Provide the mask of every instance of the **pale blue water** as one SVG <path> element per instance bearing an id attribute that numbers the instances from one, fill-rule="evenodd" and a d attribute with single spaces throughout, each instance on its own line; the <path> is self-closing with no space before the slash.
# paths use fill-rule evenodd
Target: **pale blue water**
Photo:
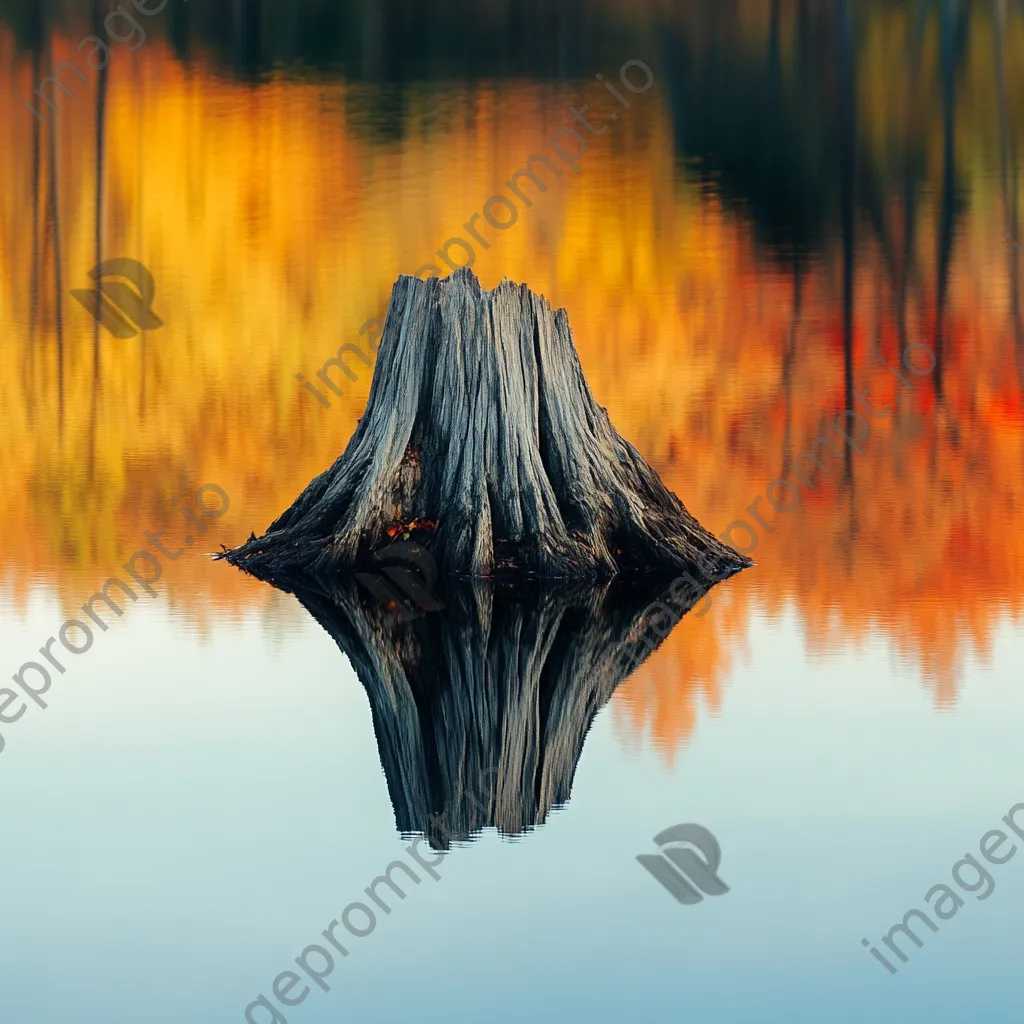
<path id="1" fill-rule="evenodd" d="M 729 1021 L 980 1020 L 1007 1007 L 1024 899 L 1024 855 L 991 869 L 996 888 L 983 903 L 973 898 L 891 977 L 860 945 L 861 937 L 877 938 L 925 896 L 1024 793 L 1018 635 L 1004 629 L 987 669 L 971 663 L 957 715 L 936 714 L 917 681 L 881 643 L 852 656 L 809 659 L 791 617 L 753 623 L 749 656 L 731 682 L 720 717 L 700 713 L 696 734 L 671 767 L 646 744 L 631 752 L 618 740 L 607 708 L 588 737 L 569 804 L 534 832 L 510 842 L 491 831 L 445 855 L 435 882 L 425 874 L 364 939 L 348 936 L 349 956 L 285 1018 L 288 1022 L 519 1019 L 616 1021 L 679 1014 Z M 343 911 L 408 844 L 395 830 L 364 693 L 332 641 L 311 622 L 219 624 L 202 644 L 156 606 L 120 627 L 118 647 L 98 655 L 6 752 L 0 792 L 4 824 L 4 1020 L 233 1021 Z M 701 823 L 719 837 L 727 894 L 680 906 L 635 862 L 661 828 L 684 820 Z M 40 602 L 26 621 L 3 626 L 3 648 L 23 648 L 57 613 Z"/>

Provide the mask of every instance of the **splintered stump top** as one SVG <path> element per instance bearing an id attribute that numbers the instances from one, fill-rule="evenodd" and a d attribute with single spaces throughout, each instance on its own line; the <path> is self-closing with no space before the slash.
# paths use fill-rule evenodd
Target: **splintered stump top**
<path id="1" fill-rule="evenodd" d="M 548 578 L 609 577 L 622 572 L 667 571 L 711 563 L 718 574 L 736 571 L 751 563 L 703 529 L 639 454 L 612 426 L 606 411 L 595 403 L 581 369 L 565 309 L 553 312 L 545 299 L 505 279 L 492 291 L 483 290 L 472 271 L 463 268 L 444 280 L 401 276 L 394 285 L 366 410 L 344 452 L 327 471 L 316 477 L 265 534 L 224 555 L 231 563 L 268 580 L 308 573 L 320 579 L 373 563 L 373 553 L 402 530 L 429 550 L 442 574 L 478 578 L 509 575 Z"/>

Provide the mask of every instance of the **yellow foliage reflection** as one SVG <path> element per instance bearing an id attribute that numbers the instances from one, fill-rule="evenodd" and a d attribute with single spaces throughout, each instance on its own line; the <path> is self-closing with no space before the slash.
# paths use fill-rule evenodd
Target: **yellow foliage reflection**
<path id="1" fill-rule="evenodd" d="M 261 530 L 342 450 L 366 402 L 368 370 L 325 409 L 299 385 L 385 307 L 394 278 L 438 259 L 434 254 L 569 118 L 568 105 L 603 101 L 595 82 L 417 86 L 408 91 L 408 129 L 400 140 L 371 132 L 374 86 L 344 83 L 231 83 L 194 64 L 187 70 L 153 39 L 142 57 L 113 60 L 104 98 L 91 80 L 56 119 L 53 137 L 11 95 L 33 89 L 31 63 L 15 59 L 9 38 L 0 49 L 8 80 L 0 95 L 4 126 L 0 304 L 5 371 L 0 380 L 2 570 L 19 602 L 36 586 L 54 587 L 69 611 L 144 543 L 143 532 L 178 523 L 170 501 L 212 481 L 232 497 L 216 540 L 231 544 Z M 858 384 L 874 378 L 879 354 L 897 362 L 900 340 L 945 338 L 944 394 L 925 384 L 895 416 L 876 421 L 866 449 L 787 514 L 767 512 L 752 571 L 720 589 L 708 616 L 686 620 L 617 696 L 620 720 L 670 751 L 692 730 L 695 699 L 716 708 L 755 609 L 775 617 L 794 607 L 814 649 L 824 650 L 881 634 L 920 668 L 938 703 L 953 701 L 965 652 L 986 652 L 1001 620 L 1020 614 L 1024 553 L 1014 522 L 1024 499 L 1024 416 L 1020 338 L 1012 318 L 1019 258 L 1002 237 L 1016 203 L 1016 177 L 1000 179 L 991 51 L 974 44 L 957 90 L 957 154 L 976 174 L 955 241 L 941 311 L 937 270 L 941 214 L 934 189 L 912 211 L 917 272 L 903 295 L 880 232 L 857 221 L 851 364 Z M 668 94 L 657 85 L 601 136 L 589 139 L 581 176 L 565 172 L 506 233 L 489 232 L 474 269 L 488 288 L 507 275 L 567 308 L 589 384 L 621 433 L 634 443 L 701 521 L 718 533 L 745 510 L 845 405 L 841 244 L 797 271 L 765 256 L 744 213 L 678 167 Z M 157 279 L 154 308 L 166 326 L 139 339 L 119 340 L 99 332 L 69 290 L 86 286 L 98 253 L 139 259 Z M 170 598 L 201 620 L 214 610 L 237 615 L 268 600 L 268 589 L 192 554 L 166 574 Z M 865 74 L 860 96 L 870 161 L 916 116 L 885 101 Z M 884 217 L 898 239 L 907 211 L 898 188 L 885 196 Z M 895 36 L 882 24 L 862 63 L 872 67 Z M 924 172 L 930 182 L 942 179 L 942 139 L 936 136 Z M 1016 20 L 1004 39 L 1005 52 L 1024 57 L 1024 36 Z M 74 57 L 72 39 L 56 39 L 51 59 Z M 96 248 L 97 166 L 101 157 L 100 248 Z"/>

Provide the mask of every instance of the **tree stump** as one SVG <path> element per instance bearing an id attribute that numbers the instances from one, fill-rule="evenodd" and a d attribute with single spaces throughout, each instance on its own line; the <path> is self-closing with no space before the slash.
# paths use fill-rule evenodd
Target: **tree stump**
<path id="1" fill-rule="evenodd" d="M 616 432 L 605 409 L 596 404 L 583 375 L 565 309 L 553 312 L 545 298 L 507 280 L 486 292 L 470 269 L 459 270 L 445 280 L 401 276 L 394 285 L 366 410 L 343 454 L 312 482 L 263 535 L 223 555 L 229 562 L 264 580 L 304 572 L 321 581 L 370 563 L 374 551 L 400 534 L 428 547 L 442 575 L 464 577 L 609 578 L 621 573 L 676 570 L 710 562 L 736 571 L 752 563 L 705 531 L 635 449 Z"/>

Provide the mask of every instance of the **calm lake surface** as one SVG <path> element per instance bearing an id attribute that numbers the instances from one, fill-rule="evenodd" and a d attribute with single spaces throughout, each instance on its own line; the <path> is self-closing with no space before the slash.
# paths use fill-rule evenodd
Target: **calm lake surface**
<path id="1" fill-rule="evenodd" d="M 0 653 L 40 698 L 0 690 L 0 871 L 3 877 L 0 1006 L 3 1023 L 243 1021 L 254 1023 L 547 1021 L 958 1022 L 1018 1016 L 1024 885 L 1024 815 L 1001 821 L 1024 797 L 1024 544 L 1018 531 L 1024 504 L 1024 8 L 970 0 L 467 3 L 171 2 L 160 12 L 102 26 L 109 4 L 0 0 L 1 91 Z M 421 858 L 435 866 L 381 909 L 364 891 L 421 833 L 400 809 L 426 780 L 384 753 L 403 747 L 383 726 L 392 696 L 369 691 L 330 634 L 297 600 L 208 557 L 261 531 L 342 451 L 368 401 L 374 319 L 383 318 L 395 277 L 467 261 L 488 289 L 507 276 L 564 307 L 595 399 L 703 525 L 749 553 L 757 565 L 717 587 L 613 693 L 570 716 L 576 746 L 528 752 L 500 693 L 487 722 L 449 696 L 423 725 L 442 737 L 493 730 L 503 764 L 535 798 L 536 820 L 502 819 Z M 635 858 L 659 852 L 653 836 L 683 822 L 702 825 L 720 845 L 724 893 L 681 904 Z M 91 287 L 90 270 L 110 258 L 136 259 L 152 274 L 158 328 L 115 338 L 71 292 Z M 294 962 L 355 901 L 377 912 L 371 935 L 342 930 L 324 992 Z M 126 563 L 150 586 L 98 628 L 81 607 L 112 576 L 132 583 Z M 371 354 L 346 359 L 354 377 L 316 374 L 348 342 Z M 506 185 L 531 156 L 541 184 L 518 178 L 527 203 Z M 33 90 L 62 61 L 67 92 Z M 597 135 L 572 119 L 584 105 Z"/>

